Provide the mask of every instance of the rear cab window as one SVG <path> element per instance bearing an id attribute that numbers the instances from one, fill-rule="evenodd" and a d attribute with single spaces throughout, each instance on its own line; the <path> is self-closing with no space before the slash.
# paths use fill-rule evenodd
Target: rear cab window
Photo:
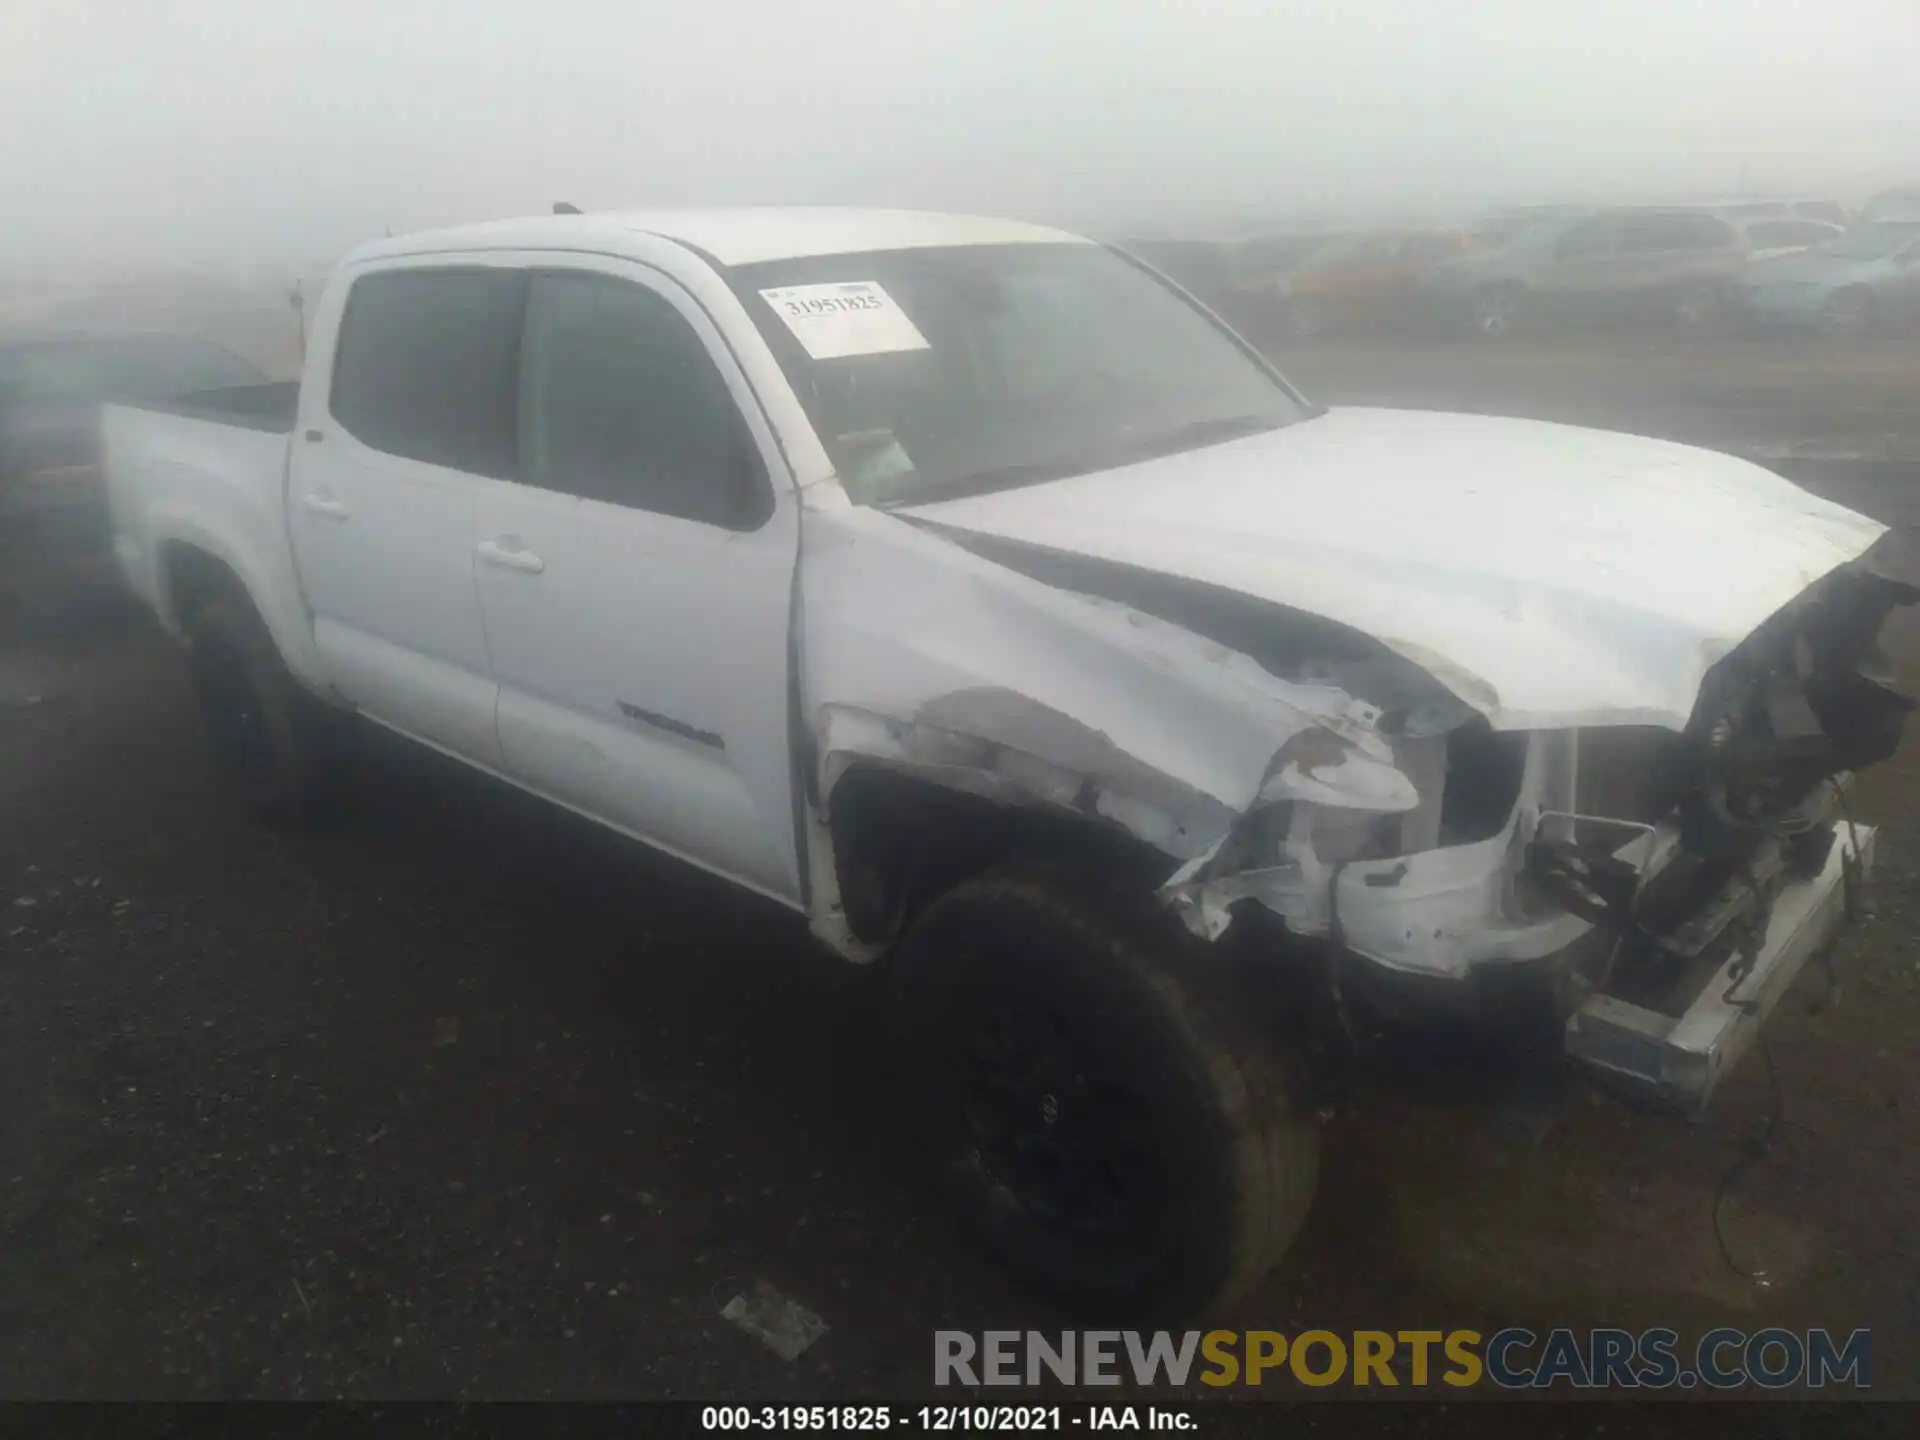
<path id="1" fill-rule="evenodd" d="M 391 455 L 491 478 L 514 479 L 518 469 L 516 422 L 520 336 L 526 275 L 510 268 L 471 268 L 391 270 L 357 278 L 349 293 L 335 349 L 330 404 L 333 419 L 363 444 Z"/>

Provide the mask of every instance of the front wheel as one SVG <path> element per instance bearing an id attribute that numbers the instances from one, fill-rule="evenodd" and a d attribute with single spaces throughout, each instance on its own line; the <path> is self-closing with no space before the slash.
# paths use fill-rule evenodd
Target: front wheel
<path id="1" fill-rule="evenodd" d="M 923 911 L 894 957 L 907 1030 L 927 1077 L 928 1134 L 948 1198 L 1000 1259 L 1059 1298 L 1107 1318 L 1176 1319 L 1209 1312 L 1248 1291 L 1286 1251 L 1305 1219 L 1317 1177 L 1317 1130 L 1281 1053 L 1235 1006 L 1221 956 L 1187 937 L 1164 912 L 1066 880 L 1004 871 L 961 884 Z"/>

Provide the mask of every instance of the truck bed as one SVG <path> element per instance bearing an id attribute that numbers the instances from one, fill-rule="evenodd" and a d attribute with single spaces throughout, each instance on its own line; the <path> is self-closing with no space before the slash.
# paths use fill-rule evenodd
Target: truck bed
<path id="1" fill-rule="evenodd" d="M 176 622 L 167 581 L 168 556 L 179 544 L 224 563 L 241 580 L 283 649 L 299 660 L 303 614 L 285 521 L 284 482 L 298 398 L 298 383 L 223 388 L 157 401 L 107 404 L 101 415 L 101 448 L 114 555 L 127 584 L 173 629 Z"/>
<path id="2" fill-rule="evenodd" d="M 158 400 L 122 402 L 126 408 L 154 411 L 277 434 L 291 434 L 297 418 L 299 386 L 297 380 L 204 390 Z"/>

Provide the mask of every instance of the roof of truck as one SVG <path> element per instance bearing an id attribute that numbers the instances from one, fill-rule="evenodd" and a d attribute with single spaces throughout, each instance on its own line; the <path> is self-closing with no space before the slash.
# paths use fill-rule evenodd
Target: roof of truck
<path id="1" fill-rule="evenodd" d="M 1022 243 L 1087 243 L 1082 236 L 1016 221 L 927 211 L 878 209 L 745 207 L 722 209 L 637 211 L 554 215 L 498 221 L 395 237 L 358 248 L 349 259 L 356 261 L 453 250 L 570 247 L 619 249 L 623 239 L 642 232 L 689 245 L 729 266 L 792 258 L 914 248 Z"/>

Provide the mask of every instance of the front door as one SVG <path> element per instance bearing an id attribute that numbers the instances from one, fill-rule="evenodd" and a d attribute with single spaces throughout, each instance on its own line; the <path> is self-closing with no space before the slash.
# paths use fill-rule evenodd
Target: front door
<path id="1" fill-rule="evenodd" d="M 780 476 L 777 448 L 715 328 L 685 292 L 640 265 L 568 261 L 569 269 L 531 272 L 520 366 L 517 480 L 482 485 L 476 512 L 476 576 L 498 695 L 498 734 L 507 773 L 545 793 L 675 853 L 791 902 L 801 893 L 795 852 L 789 711 L 789 613 L 798 534 L 796 496 Z"/>

